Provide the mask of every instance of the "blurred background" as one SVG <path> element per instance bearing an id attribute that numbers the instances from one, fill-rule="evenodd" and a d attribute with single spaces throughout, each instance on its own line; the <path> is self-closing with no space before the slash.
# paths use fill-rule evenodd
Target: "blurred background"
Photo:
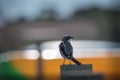
<path id="1" fill-rule="evenodd" d="M 84 64 L 93 64 L 93 72 L 99 72 L 104 74 L 106 80 L 120 80 L 120 61 L 119 63 L 120 57 L 120 5 L 120 0 L 0 0 L 0 79 L 5 80 L 6 76 L 12 78 L 12 80 L 17 80 L 18 77 L 21 80 L 41 80 L 39 79 L 48 80 L 60 80 L 60 65 L 63 64 L 63 60 L 59 53 L 58 46 L 63 36 L 63 35 L 67 34 L 72 36 L 75 38 L 71 42 L 73 46 L 74 50 L 74 55 L 78 60 Z M 66 61 L 66 64 L 69 64 L 69 61 Z"/>

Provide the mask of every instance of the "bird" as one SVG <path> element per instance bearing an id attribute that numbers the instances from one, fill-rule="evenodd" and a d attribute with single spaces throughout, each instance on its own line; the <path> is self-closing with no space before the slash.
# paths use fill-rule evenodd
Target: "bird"
<path id="1" fill-rule="evenodd" d="M 73 57 L 73 48 L 70 42 L 71 38 L 72 39 L 74 38 L 68 35 L 64 35 L 62 41 L 59 45 L 59 50 L 61 55 L 64 59 L 63 66 L 64 64 L 66 59 L 70 60 L 70 64 L 71 64 L 71 60 L 72 61 L 78 65 L 82 65 L 81 64 L 78 60 Z"/>

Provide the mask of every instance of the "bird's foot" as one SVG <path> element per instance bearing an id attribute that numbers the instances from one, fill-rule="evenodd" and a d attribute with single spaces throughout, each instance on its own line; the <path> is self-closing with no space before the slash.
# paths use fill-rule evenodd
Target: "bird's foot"
<path id="1" fill-rule="evenodd" d="M 71 59 L 70 61 L 70 66 L 71 64 Z"/>
<path id="2" fill-rule="evenodd" d="M 65 65 L 64 62 L 63 65 Z"/>

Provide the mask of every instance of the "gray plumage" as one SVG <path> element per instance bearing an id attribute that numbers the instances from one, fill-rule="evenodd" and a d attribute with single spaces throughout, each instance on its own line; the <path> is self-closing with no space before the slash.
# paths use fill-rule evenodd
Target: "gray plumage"
<path id="1" fill-rule="evenodd" d="M 63 37 L 62 41 L 59 46 L 60 53 L 61 55 L 64 59 L 64 61 L 67 59 L 71 60 L 78 65 L 82 64 L 74 58 L 73 55 L 73 48 L 70 42 L 68 41 L 74 37 L 72 37 L 67 35 Z M 63 62 L 63 64 L 64 64 L 64 63 Z"/>

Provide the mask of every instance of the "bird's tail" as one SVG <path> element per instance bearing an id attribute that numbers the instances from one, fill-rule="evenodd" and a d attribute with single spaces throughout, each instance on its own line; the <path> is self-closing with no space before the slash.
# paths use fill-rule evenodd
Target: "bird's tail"
<path id="1" fill-rule="evenodd" d="M 78 60 L 73 57 L 72 56 L 71 60 L 78 65 L 82 65 L 81 64 Z"/>

